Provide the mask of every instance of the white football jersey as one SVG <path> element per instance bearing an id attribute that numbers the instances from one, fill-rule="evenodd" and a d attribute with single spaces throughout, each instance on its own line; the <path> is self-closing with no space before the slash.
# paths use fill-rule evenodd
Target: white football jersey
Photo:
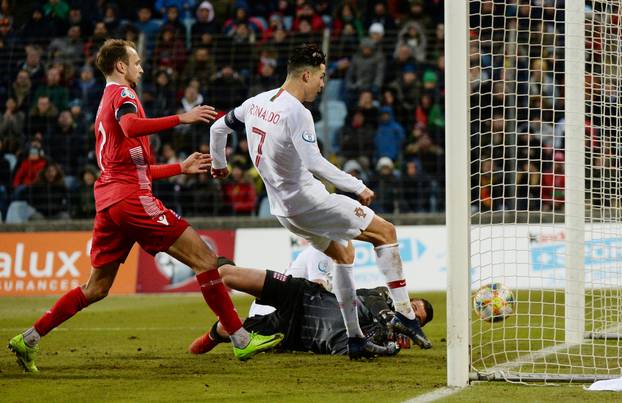
<path id="1" fill-rule="evenodd" d="M 217 169 L 226 167 L 224 151 L 227 133 L 231 131 L 226 122 L 232 120 L 243 122 L 247 136 L 250 156 L 266 187 L 272 214 L 285 217 L 295 216 L 316 207 L 327 199 L 329 194 L 323 184 L 314 175 L 326 179 L 341 190 L 358 194 L 364 190 L 365 186 L 362 181 L 342 171 L 323 158 L 318 148 L 312 115 L 300 101 L 283 89 L 276 89 L 255 95 L 233 110 L 234 117 L 230 116 L 231 112 L 214 123 L 211 130 L 210 148 L 213 159 L 213 167 Z"/>
<path id="2" fill-rule="evenodd" d="M 299 253 L 295 260 L 291 262 L 291 263 L 285 274 L 298 278 L 304 278 L 311 281 L 321 281 L 325 283 L 329 292 L 332 287 L 332 281 L 333 261 L 329 256 L 309 245 L 303 251 Z"/>
<path id="3" fill-rule="evenodd" d="M 333 260 L 322 252 L 309 245 L 301 252 L 298 255 L 291 263 L 285 274 L 297 278 L 303 278 L 313 282 L 323 281 L 328 291 L 332 290 L 332 274 L 334 267 Z M 249 310 L 249 317 L 257 315 L 266 315 L 272 313 L 275 309 L 271 306 L 258 304 L 254 300 Z"/>

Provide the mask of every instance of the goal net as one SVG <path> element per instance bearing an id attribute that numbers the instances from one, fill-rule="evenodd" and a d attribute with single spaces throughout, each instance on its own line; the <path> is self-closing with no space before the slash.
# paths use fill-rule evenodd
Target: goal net
<path id="1" fill-rule="evenodd" d="M 622 376 L 622 198 L 622 117 L 620 108 L 622 85 L 622 11 L 617 1 L 607 0 L 501 0 L 468 2 L 465 8 L 467 36 L 466 91 L 469 174 L 467 191 L 470 209 L 465 216 L 467 252 L 463 266 L 450 259 L 450 272 L 470 268 L 468 279 L 470 318 L 463 330 L 470 333 L 467 362 L 469 379 L 503 379 L 511 381 L 589 381 Z M 472 297 L 481 287 L 498 282 L 511 290 L 516 301 L 513 314 L 501 321 L 490 322 L 479 318 L 473 309 Z M 461 224 L 448 215 L 448 232 Z"/>

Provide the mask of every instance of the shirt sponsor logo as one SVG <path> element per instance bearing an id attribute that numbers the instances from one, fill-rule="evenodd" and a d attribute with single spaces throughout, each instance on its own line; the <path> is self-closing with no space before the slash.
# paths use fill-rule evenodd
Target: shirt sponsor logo
<path id="1" fill-rule="evenodd" d="M 316 139 L 315 134 L 308 131 L 304 131 L 302 134 L 302 139 L 310 143 L 315 143 Z"/>
<path id="2" fill-rule="evenodd" d="M 126 98 L 126 97 L 131 99 L 135 99 L 135 95 L 128 89 L 127 88 L 123 88 L 120 95 L 121 95 L 122 98 Z"/>

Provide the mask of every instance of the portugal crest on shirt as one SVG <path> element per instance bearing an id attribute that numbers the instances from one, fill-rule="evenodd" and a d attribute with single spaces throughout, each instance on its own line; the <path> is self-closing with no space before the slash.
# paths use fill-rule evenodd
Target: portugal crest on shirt
<path id="1" fill-rule="evenodd" d="M 132 99 L 135 99 L 135 95 L 127 88 L 123 88 L 120 95 L 121 95 L 122 98 L 126 98 L 125 97 Z"/>

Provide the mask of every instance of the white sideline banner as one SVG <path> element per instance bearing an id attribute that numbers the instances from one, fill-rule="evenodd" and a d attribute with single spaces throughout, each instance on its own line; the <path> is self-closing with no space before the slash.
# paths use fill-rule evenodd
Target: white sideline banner
<path id="1" fill-rule="evenodd" d="M 397 228 L 401 256 L 403 261 L 407 284 L 410 291 L 446 290 L 446 255 L 445 226 L 402 226 Z M 292 260 L 307 246 L 306 242 L 282 228 L 271 228 L 269 229 L 240 229 L 236 231 L 235 252 L 235 262 L 242 267 L 261 268 L 284 272 Z M 358 287 L 367 288 L 386 285 L 376 265 L 376 257 L 372 244 L 354 241 L 356 254 L 355 263 L 355 279 Z"/>
<path id="2" fill-rule="evenodd" d="M 507 224 L 487 226 L 471 226 L 472 273 L 473 285 L 499 281 L 512 288 L 541 290 L 546 289 L 560 289 L 565 287 L 565 233 L 563 225 L 547 224 Z M 445 291 L 447 282 L 446 257 L 446 226 L 398 226 L 397 231 L 407 284 L 410 291 Z M 281 228 L 264 229 L 240 229 L 236 231 L 235 259 L 237 264 L 244 267 L 269 269 L 284 272 L 289 264 L 306 245 L 304 241 Z M 585 248 L 585 262 L 586 288 L 603 288 L 620 287 L 619 271 L 622 264 L 622 228 L 616 224 L 586 225 Z M 355 241 L 356 256 L 355 263 L 355 279 L 358 287 L 373 287 L 385 284 L 377 268 L 375 254 L 371 244 Z"/>

